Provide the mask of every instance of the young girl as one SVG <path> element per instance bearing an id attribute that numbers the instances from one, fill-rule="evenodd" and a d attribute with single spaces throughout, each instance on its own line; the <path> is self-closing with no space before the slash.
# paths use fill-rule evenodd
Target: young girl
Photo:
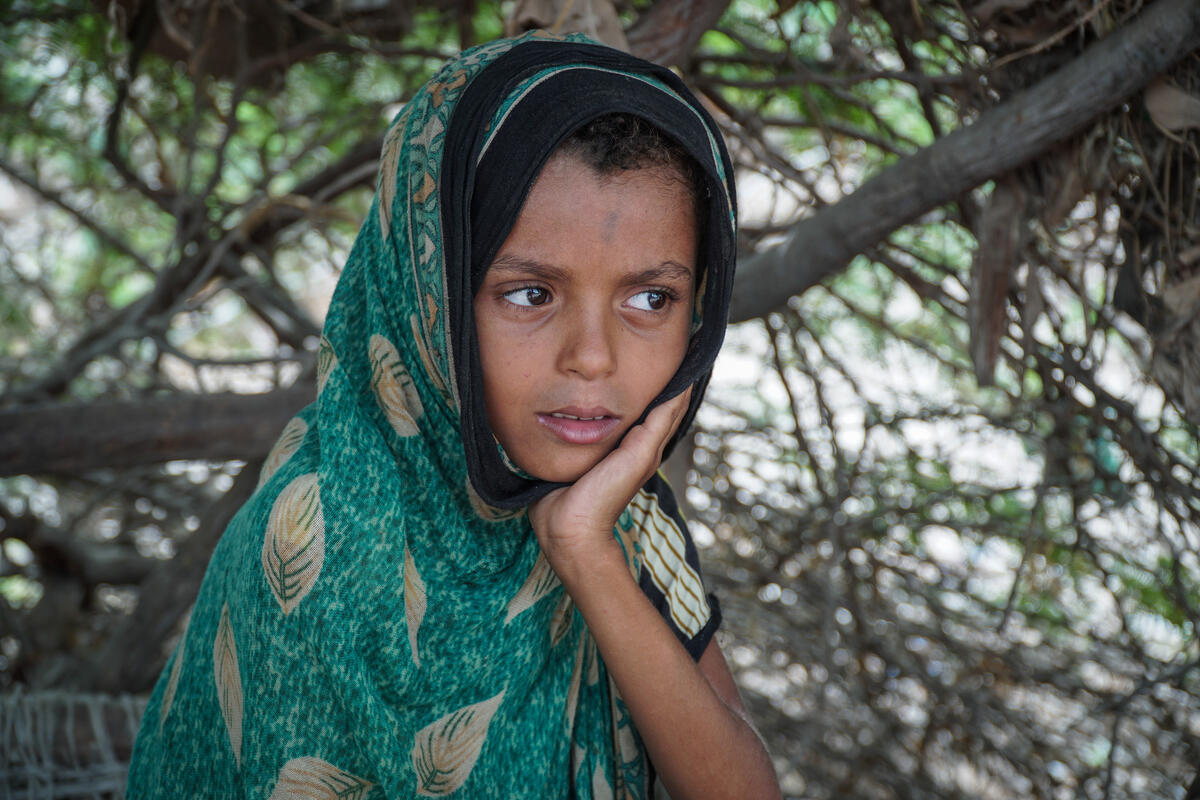
<path id="1" fill-rule="evenodd" d="M 733 172 L 719 134 L 705 111 L 670 72 L 603 46 L 533 34 L 476 48 L 443 68 L 394 120 L 385 144 L 377 195 L 333 297 L 318 355 L 318 400 L 289 423 L 263 469 L 259 490 L 238 514 L 216 549 L 185 635 L 156 686 L 139 734 L 129 777 L 129 797 L 649 797 L 657 773 L 673 797 L 775 797 L 780 793 L 764 748 L 748 722 L 714 633 L 720 618 L 714 599 L 703 592 L 696 553 L 657 465 L 694 414 L 723 336 L 735 258 Z"/>

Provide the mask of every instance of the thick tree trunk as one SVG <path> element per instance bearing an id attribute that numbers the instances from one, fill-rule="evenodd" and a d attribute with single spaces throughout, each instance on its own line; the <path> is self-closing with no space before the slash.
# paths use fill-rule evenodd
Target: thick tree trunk
<path id="1" fill-rule="evenodd" d="M 0 410 L 0 477 L 28 473 L 75 474 L 93 469 L 119 467 L 178 459 L 249 459 L 266 453 L 287 421 L 315 396 L 315 388 L 310 384 L 258 395 L 217 394 L 209 395 L 177 395 L 168 398 L 120 402 L 101 402 Z"/>
<path id="2" fill-rule="evenodd" d="M 894 164 L 834 205 L 827 206 L 796 224 L 785 241 L 740 263 L 731 312 L 731 322 L 760 317 L 844 267 L 852 257 L 878 243 L 896 229 L 969 190 L 1046 152 L 1050 147 L 1074 135 L 1145 87 L 1150 81 L 1200 45 L 1200 3 L 1195 0 L 1158 0 L 1128 25 L 1103 38 L 1075 60 L 1041 82 L 984 113 L 971 125 L 953 132 Z"/>

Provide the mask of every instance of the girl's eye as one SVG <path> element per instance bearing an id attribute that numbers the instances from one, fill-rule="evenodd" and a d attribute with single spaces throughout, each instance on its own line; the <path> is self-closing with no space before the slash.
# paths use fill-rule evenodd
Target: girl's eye
<path id="1" fill-rule="evenodd" d="M 550 298 L 549 292 L 543 288 L 530 286 L 503 293 L 504 298 L 515 305 L 523 307 L 535 307 L 545 304 Z"/>
<path id="2" fill-rule="evenodd" d="M 647 290 L 636 294 L 630 299 L 629 304 L 637 309 L 647 311 L 658 311 L 663 309 L 674 299 L 669 292 L 662 290 Z"/>

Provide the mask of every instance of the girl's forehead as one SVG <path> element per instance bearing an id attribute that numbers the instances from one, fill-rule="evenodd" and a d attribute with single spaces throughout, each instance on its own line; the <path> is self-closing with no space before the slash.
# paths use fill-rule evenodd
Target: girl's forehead
<path id="1" fill-rule="evenodd" d="M 687 279 L 695 269 L 696 237 L 693 201 L 680 183 L 664 179 L 659 169 L 626 170 L 610 175 L 601 174 L 576 158 L 561 158 L 550 161 L 535 181 L 509 233 L 488 268 L 502 267 L 505 272 L 522 270 L 549 278 L 565 279 L 576 265 L 588 264 L 592 270 L 615 279 L 634 271 L 662 279 Z"/>

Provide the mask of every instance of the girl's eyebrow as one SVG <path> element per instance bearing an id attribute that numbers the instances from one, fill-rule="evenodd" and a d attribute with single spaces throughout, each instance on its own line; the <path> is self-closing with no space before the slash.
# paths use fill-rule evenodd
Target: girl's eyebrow
<path id="1" fill-rule="evenodd" d="M 511 254 L 498 257 L 492 262 L 488 271 L 500 271 L 538 278 L 550 281 L 559 280 L 565 280 L 568 276 L 567 271 L 553 265 Z"/>
<path id="2" fill-rule="evenodd" d="M 627 276 L 623 281 L 628 284 L 634 284 L 676 280 L 684 282 L 691 282 L 694 271 L 673 260 L 668 260 L 654 267 Z"/>
<path id="3" fill-rule="evenodd" d="M 493 261 L 489 269 L 551 281 L 564 281 L 570 278 L 569 271 L 557 266 L 510 254 L 499 257 Z M 667 260 L 658 265 L 622 277 L 622 283 L 626 285 L 664 281 L 676 281 L 690 282 L 693 278 L 693 270 L 673 260 Z"/>

